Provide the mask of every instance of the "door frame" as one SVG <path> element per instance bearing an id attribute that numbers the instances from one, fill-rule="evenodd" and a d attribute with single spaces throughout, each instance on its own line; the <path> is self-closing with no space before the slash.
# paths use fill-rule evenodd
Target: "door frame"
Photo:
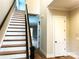
<path id="1" fill-rule="evenodd" d="M 53 31 L 54 33 L 53 33 L 53 46 L 54 48 L 53 47 L 54 55 L 56 57 L 56 55 L 55 55 L 55 20 L 54 20 L 54 17 L 65 17 L 66 20 L 66 16 L 53 16 Z M 67 56 L 67 40 L 66 40 L 66 54 L 64 56 Z M 67 35 L 66 35 L 66 39 L 67 39 Z M 61 56 L 59 55 L 59 56 Z M 67 23 L 67 22 L 66 22 Z M 66 25 L 66 24 L 65 25 Z M 67 33 L 66 34 L 67 34 Z"/>

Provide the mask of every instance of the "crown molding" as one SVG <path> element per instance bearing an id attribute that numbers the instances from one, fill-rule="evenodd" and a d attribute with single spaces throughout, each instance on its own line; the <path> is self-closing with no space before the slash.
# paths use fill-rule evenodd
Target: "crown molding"
<path id="1" fill-rule="evenodd" d="M 71 11 L 77 8 L 79 8 L 79 5 L 76 5 L 70 8 L 63 8 L 51 7 L 50 6 L 47 8 L 54 10 L 66 11 Z"/>

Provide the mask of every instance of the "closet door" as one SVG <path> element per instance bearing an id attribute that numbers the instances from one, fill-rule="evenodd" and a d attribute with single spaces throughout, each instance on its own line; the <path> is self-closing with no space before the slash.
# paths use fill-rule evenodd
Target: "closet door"
<path id="1" fill-rule="evenodd" d="M 54 46 L 55 56 L 62 56 L 66 55 L 66 17 L 64 16 L 55 16 L 53 17 L 54 23 Z"/>

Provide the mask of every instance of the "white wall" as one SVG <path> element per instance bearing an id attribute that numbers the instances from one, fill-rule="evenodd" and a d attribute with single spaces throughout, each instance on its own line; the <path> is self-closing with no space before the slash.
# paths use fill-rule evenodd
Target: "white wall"
<path id="1" fill-rule="evenodd" d="M 9 9 L 12 4 L 14 0 L 0 0 L 0 26 L 2 22 Z"/>
<path id="2" fill-rule="evenodd" d="M 40 33 L 40 49 L 43 54 L 47 57 L 48 57 L 48 50 L 51 49 L 47 46 L 51 44 L 50 43 L 48 39 L 47 38 L 47 33 L 48 35 L 47 30 L 47 23 L 48 17 L 47 19 L 48 15 L 47 17 L 48 13 L 48 5 L 49 5 L 51 1 L 54 1 L 52 0 L 40 0 L 40 30 L 41 28 Z"/>
<path id="3" fill-rule="evenodd" d="M 40 0 L 26 0 L 26 1 L 28 8 L 28 12 L 32 14 L 40 14 Z"/>

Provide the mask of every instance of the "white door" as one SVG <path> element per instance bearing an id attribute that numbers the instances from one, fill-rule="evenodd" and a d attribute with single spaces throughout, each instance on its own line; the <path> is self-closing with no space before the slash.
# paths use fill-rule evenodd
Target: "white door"
<path id="1" fill-rule="evenodd" d="M 66 55 L 66 17 L 64 16 L 55 16 L 53 17 L 54 21 L 54 46 L 55 56 L 62 56 Z"/>

